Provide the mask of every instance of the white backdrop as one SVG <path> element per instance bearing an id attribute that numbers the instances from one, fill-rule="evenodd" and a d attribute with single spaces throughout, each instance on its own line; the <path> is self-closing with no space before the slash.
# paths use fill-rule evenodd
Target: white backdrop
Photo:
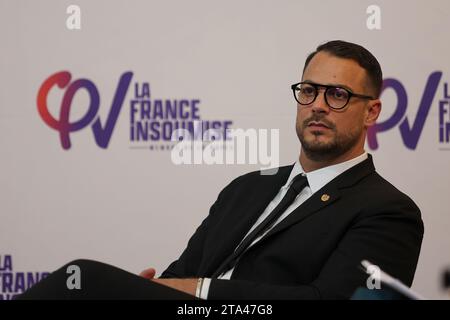
<path id="1" fill-rule="evenodd" d="M 0 241 L 0 271 L 7 255 L 12 257 L 12 272 L 33 272 L 50 271 L 75 258 L 90 258 L 113 264 L 135 273 L 152 265 L 160 272 L 182 252 L 188 239 L 205 216 L 220 190 L 236 176 L 249 171 L 259 169 L 259 165 L 217 165 L 175 166 L 170 159 L 170 151 L 136 147 L 153 145 L 157 148 L 168 144 L 161 141 L 140 143 L 130 141 L 130 102 L 134 97 L 134 83 L 150 83 L 152 98 L 171 99 L 199 99 L 201 119 L 231 120 L 233 128 L 276 128 L 280 130 L 280 163 L 292 164 L 300 151 L 294 127 L 296 107 L 289 85 L 299 80 L 305 57 L 319 44 L 328 40 L 341 39 L 362 44 L 380 60 L 386 78 L 395 78 L 402 83 L 409 97 L 405 116 L 410 124 L 414 122 L 428 76 L 435 71 L 442 71 L 442 77 L 428 113 L 415 150 L 405 147 L 398 125 L 377 135 L 379 146 L 377 150 L 366 149 L 373 154 L 377 170 L 397 187 L 414 199 L 422 211 L 425 228 L 425 236 L 413 288 L 428 298 L 442 298 L 440 276 L 444 268 L 450 265 L 450 218 L 447 199 L 450 183 L 450 144 L 439 140 L 439 102 L 444 96 L 444 84 L 448 81 L 450 44 L 447 40 L 450 2 L 443 1 L 224 1 L 32 1 L 0 0 Z M 99 116 L 102 126 L 106 121 L 119 78 L 125 71 L 133 71 L 133 77 L 107 148 L 100 148 L 96 143 L 90 125 L 69 135 L 73 146 L 66 150 L 62 148 L 58 132 L 50 128 L 39 115 L 37 105 L 38 90 L 50 75 L 64 70 L 71 73 L 73 80 L 84 78 L 95 84 L 100 96 Z M 69 121 L 74 122 L 86 113 L 89 100 L 86 92 L 80 91 L 73 100 Z M 81 30 L 68 30 L 66 8 L 73 3 L 81 8 Z M 366 8 L 374 3 L 381 8 L 381 30 L 368 30 Z M 395 111 L 397 100 L 391 89 L 383 94 L 383 113 L 380 121 L 390 118 Z M 54 87 L 48 97 L 48 108 L 57 120 L 64 90 Z"/>

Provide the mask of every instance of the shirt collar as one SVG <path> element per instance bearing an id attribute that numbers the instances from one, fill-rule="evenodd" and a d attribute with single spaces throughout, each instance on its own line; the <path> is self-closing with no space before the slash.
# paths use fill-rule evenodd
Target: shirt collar
<path id="1" fill-rule="evenodd" d="M 365 160 L 369 157 L 366 151 L 362 154 L 354 158 L 338 164 L 333 165 L 319 169 L 306 173 L 307 180 L 312 193 L 314 193 L 319 190 L 336 177 L 352 167 Z M 305 174 L 303 169 L 298 158 L 295 163 L 288 179 L 284 187 L 289 187 L 293 179 L 299 174 Z"/>

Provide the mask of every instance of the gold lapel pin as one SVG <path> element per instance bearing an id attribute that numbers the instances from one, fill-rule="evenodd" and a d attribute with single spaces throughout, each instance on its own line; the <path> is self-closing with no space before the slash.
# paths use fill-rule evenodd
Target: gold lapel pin
<path id="1" fill-rule="evenodd" d="M 331 197 L 327 194 L 323 194 L 321 197 L 321 201 L 325 202 L 329 200 L 330 198 Z"/>

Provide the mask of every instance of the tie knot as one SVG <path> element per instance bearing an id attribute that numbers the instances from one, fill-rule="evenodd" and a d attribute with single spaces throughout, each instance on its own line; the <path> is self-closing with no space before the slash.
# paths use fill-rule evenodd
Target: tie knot
<path id="1" fill-rule="evenodd" d="M 295 176 L 291 184 L 290 188 L 295 190 L 295 191 L 297 194 L 301 192 L 308 184 L 308 182 L 307 178 L 305 174 L 297 174 L 299 175 Z"/>

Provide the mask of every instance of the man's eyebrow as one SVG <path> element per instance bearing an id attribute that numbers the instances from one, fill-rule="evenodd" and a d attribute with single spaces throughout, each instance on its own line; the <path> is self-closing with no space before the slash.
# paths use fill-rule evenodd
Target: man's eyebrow
<path id="1" fill-rule="evenodd" d="M 352 92 L 353 94 L 354 90 L 346 85 L 342 84 L 334 83 L 324 84 L 320 84 L 316 82 L 309 80 L 303 80 L 303 82 L 311 84 L 328 86 L 338 87 L 346 89 L 351 92 Z"/>

